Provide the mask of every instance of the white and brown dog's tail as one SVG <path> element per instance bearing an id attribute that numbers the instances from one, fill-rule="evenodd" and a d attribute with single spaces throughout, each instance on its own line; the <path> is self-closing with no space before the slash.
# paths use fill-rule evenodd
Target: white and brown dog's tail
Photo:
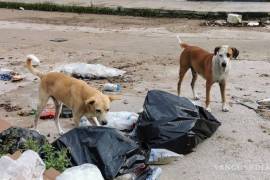
<path id="1" fill-rule="evenodd" d="M 29 71 L 33 74 L 39 77 L 40 78 L 42 78 L 43 74 L 43 73 L 36 69 L 32 66 L 32 61 L 39 62 L 41 61 L 36 57 L 37 56 L 30 54 L 32 55 L 28 55 L 26 61 L 26 66 Z"/>
<path id="2" fill-rule="evenodd" d="M 175 36 L 177 37 L 180 47 L 184 49 L 188 47 L 189 45 L 185 43 L 183 43 L 179 35 Z"/>

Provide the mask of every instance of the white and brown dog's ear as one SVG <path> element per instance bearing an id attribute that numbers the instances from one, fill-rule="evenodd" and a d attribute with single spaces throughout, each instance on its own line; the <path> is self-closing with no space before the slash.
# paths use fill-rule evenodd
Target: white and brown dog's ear
<path id="1" fill-rule="evenodd" d="M 220 45 L 218 48 L 217 46 L 214 50 L 214 55 L 217 55 L 217 53 L 220 49 Z"/>
<path id="2" fill-rule="evenodd" d="M 231 47 L 232 51 L 232 56 L 235 60 L 237 58 L 239 54 L 239 50 L 233 47 Z"/>

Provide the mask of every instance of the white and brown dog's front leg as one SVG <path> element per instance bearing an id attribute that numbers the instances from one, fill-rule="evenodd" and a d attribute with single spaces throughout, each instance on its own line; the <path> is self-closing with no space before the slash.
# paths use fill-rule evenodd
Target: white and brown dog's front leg
<path id="1" fill-rule="evenodd" d="M 210 103 L 210 94 L 211 88 L 213 83 L 211 81 L 207 80 L 206 83 L 206 111 L 207 109 L 210 113 L 211 112 Z"/>
<path id="2" fill-rule="evenodd" d="M 226 103 L 226 96 L 225 92 L 226 86 L 226 81 L 224 80 L 220 82 L 219 83 L 220 89 L 222 101 L 222 111 L 224 112 L 228 112 L 229 111 L 228 107 Z"/>

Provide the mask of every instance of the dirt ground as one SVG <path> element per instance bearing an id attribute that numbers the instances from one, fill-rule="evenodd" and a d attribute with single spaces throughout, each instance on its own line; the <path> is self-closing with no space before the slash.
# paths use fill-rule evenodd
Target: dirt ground
<path id="1" fill-rule="evenodd" d="M 41 64 L 38 68 L 45 72 L 49 71 L 60 65 L 73 62 L 98 63 L 128 71 L 123 79 L 97 80 L 88 83 L 98 88 L 106 82 L 119 82 L 123 87 L 123 99 L 112 104 L 112 111 L 140 111 L 147 91 L 153 89 L 159 89 L 176 94 L 176 87 L 179 64 L 179 58 L 180 50 L 175 37 L 177 33 L 188 43 L 200 46 L 212 52 L 217 45 L 228 44 L 237 48 L 241 51 L 238 60 L 233 61 L 226 94 L 229 100 L 230 112 L 226 113 L 221 112 L 221 107 L 219 89 L 216 84 L 212 89 L 212 112 L 222 124 L 215 134 L 196 148 L 193 153 L 187 155 L 182 159 L 171 164 L 162 166 L 162 180 L 184 179 L 189 180 L 199 179 L 203 180 L 216 179 L 232 180 L 247 179 L 269 179 L 270 173 L 270 124 L 269 119 L 262 118 L 251 109 L 236 103 L 232 96 L 253 106 L 258 99 L 268 98 L 270 93 L 270 42 L 270 27 L 250 28 L 232 28 L 199 26 L 204 21 L 183 19 L 124 17 L 100 15 L 89 15 L 10 10 L 0 9 L 0 67 L 14 70 L 25 76 L 24 80 L 16 83 L 0 81 L 0 104 L 8 104 L 20 107 L 10 112 L 6 111 L 4 107 L 0 106 L 0 118 L 8 120 L 15 126 L 28 127 L 33 123 L 33 116 L 19 117 L 18 113 L 22 111 L 29 111 L 36 106 L 38 94 L 37 93 L 39 80 L 27 71 L 24 67 L 25 58 L 27 54 L 34 54 L 42 60 Z M 38 128 L 42 134 L 46 135 L 52 140 L 58 136 L 53 120 L 40 120 Z M 184 80 L 182 92 L 184 97 L 193 98 L 190 86 L 191 76 L 189 72 Z M 196 88 L 202 99 L 196 103 L 203 104 L 205 97 L 205 84 L 201 77 L 197 83 Z M 74 127 L 73 122 L 69 119 L 61 119 L 61 123 L 66 131 Z M 65 38 L 66 42 L 57 42 L 49 41 L 58 38 Z"/>

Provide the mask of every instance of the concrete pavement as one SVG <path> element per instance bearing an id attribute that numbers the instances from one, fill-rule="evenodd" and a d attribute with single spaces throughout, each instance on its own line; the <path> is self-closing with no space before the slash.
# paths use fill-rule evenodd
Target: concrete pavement
<path id="1" fill-rule="evenodd" d="M 203 1 L 201 2 L 197 1 L 175 0 L 116 0 L 60 0 L 56 1 L 52 0 L 0 0 L 0 3 L 6 2 L 35 4 L 36 3 L 50 3 L 60 5 L 82 7 L 89 7 L 87 8 L 96 7 L 105 8 L 117 10 L 123 12 L 123 11 L 132 10 L 135 16 L 137 10 L 140 15 L 146 15 L 147 13 L 142 14 L 142 10 L 157 10 L 153 13 L 157 16 L 167 16 L 184 17 L 207 17 L 211 18 L 220 17 L 225 17 L 227 13 L 231 12 L 243 14 L 244 18 L 261 17 L 270 17 L 270 2 L 215 2 Z"/>

